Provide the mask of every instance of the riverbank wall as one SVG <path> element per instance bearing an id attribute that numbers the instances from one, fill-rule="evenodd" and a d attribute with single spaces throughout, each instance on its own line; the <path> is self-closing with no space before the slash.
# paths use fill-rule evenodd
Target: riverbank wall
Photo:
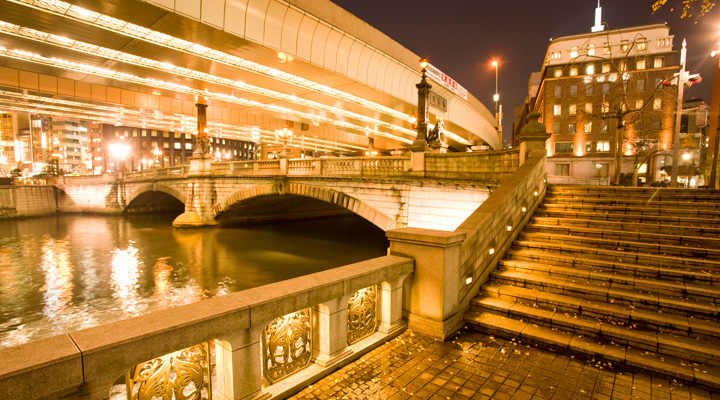
<path id="1" fill-rule="evenodd" d="M 9 219 L 47 215 L 51 215 L 57 212 L 58 208 L 58 203 L 57 199 L 58 195 L 56 187 L 51 185 L 4 185 L 0 187 L 0 219 Z"/>

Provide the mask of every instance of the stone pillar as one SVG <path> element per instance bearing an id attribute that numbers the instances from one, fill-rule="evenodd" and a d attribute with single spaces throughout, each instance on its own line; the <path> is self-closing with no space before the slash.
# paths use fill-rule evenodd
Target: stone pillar
<path id="1" fill-rule="evenodd" d="M 208 105 L 204 97 L 198 96 L 196 100 L 197 116 L 197 132 L 195 148 L 193 155 L 190 159 L 190 170 L 189 175 L 209 175 L 211 171 L 212 156 L 210 153 L 210 142 L 208 137 L 207 120 L 206 115 Z"/>
<path id="2" fill-rule="evenodd" d="M 421 82 L 415 85 L 418 90 L 418 109 L 417 132 L 416 138 L 410 147 L 411 152 L 424 152 L 427 148 L 427 144 L 426 140 L 428 131 L 429 113 L 429 96 L 432 85 L 428 83 L 426 73 L 427 60 L 423 59 L 425 64 L 422 70 Z"/>
<path id="3" fill-rule="evenodd" d="M 402 228 L 387 231 L 386 234 L 390 242 L 390 254 L 409 257 L 415 259 L 415 269 L 410 281 L 410 289 L 408 294 L 404 294 L 403 308 L 408 312 L 408 321 L 410 329 L 444 340 L 463 326 L 463 315 L 459 307 L 459 296 L 462 278 L 460 274 L 460 249 L 466 234 L 417 228 Z"/>
<path id="4" fill-rule="evenodd" d="M 257 327 L 253 327 L 230 337 L 220 338 L 215 341 L 216 353 L 217 386 L 214 388 L 219 395 L 221 400 L 261 399 L 270 397 L 270 393 L 262 394 L 262 347 L 261 343 L 262 331 L 265 325 Z"/>
<path id="5" fill-rule="evenodd" d="M 541 157 L 547 154 L 545 142 L 552 135 L 546 131 L 545 126 L 538 121 L 541 115 L 539 112 L 532 112 L 528 114 L 528 123 L 521 129 L 520 133 L 516 138 L 516 143 L 518 143 L 520 150 L 520 166 L 529 158 Z"/>
<path id="6" fill-rule="evenodd" d="M 343 296 L 318 305 L 314 307 L 314 311 L 317 318 L 317 327 L 314 334 L 314 350 L 316 359 L 315 363 L 324 368 L 329 367 L 343 360 L 351 354 L 352 350 L 347 347 L 347 305 L 349 296 Z"/>
<path id="7" fill-rule="evenodd" d="M 381 282 L 378 293 L 379 323 L 378 331 L 383 334 L 390 335 L 405 327 L 406 323 L 402 318 L 402 306 L 403 284 L 407 275 L 388 281 Z"/>

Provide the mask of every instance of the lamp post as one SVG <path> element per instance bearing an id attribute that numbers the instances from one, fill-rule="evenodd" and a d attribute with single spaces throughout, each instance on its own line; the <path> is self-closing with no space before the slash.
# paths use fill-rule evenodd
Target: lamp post
<path id="1" fill-rule="evenodd" d="M 497 60 L 493 60 L 495 61 L 492 61 L 492 65 L 495 69 L 495 92 L 493 98 L 493 99 L 495 103 L 495 114 L 496 120 L 499 119 L 498 110 L 499 95 L 498 90 L 498 64 Z M 499 121 L 497 125 L 500 125 Z"/>
<path id="2" fill-rule="evenodd" d="M 130 150 L 130 146 L 122 143 L 117 143 L 110 145 L 110 151 L 113 155 L 116 160 L 116 163 L 120 163 L 120 172 L 116 166 L 116 172 L 124 173 L 124 162 L 126 157 Z"/>
<path id="3" fill-rule="evenodd" d="M 421 70 L 422 74 L 420 83 L 416 84 L 416 88 L 418 89 L 418 105 L 417 128 L 416 126 L 417 133 L 416 138 L 410 147 L 411 151 L 416 152 L 425 151 L 427 147 L 428 119 L 429 117 L 429 98 L 430 90 L 433 86 L 428 83 L 426 73 L 429 62 L 427 57 L 423 57 L 420 61 Z"/>
<path id="4" fill-rule="evenodd" d="M 284 127 L 275 131 L 276 136 L 283 144 L 283 148 L 280 155 L 281 158 L 287 158 L 290 153 L 290 149 L 287 144 L 292 140 L 293 136 L 293 132 L 288 127 Z"/>
<path id="5" fill-rule="evenodd" d="M 718 56 L 718 62 L 714 70 L 713 79 L 713 83 L 711 99 L 710 122 L 709 136 L 712 140 L 712 146 L 713 146 L 711 167 L 710 174 L 710 181 L 708 184 L 711 189 L 718 189 L 718 179 L 717 175 L 718 161 L 718 154 L 720 151 L 720 135 L 718 135 L 718 120 L 720 116 L 720 42 L 718 42 L 718 46 L 711 54 L 712 57 Z"/>
<path id="6" fill-rule="evenodd" d="M 152 153 L 154 157 L 154 164 L 156 168 L 160 166 L 159 165 L 160 161 L 159 162 L 160 157 L 162 154 L 162 150 L 160 150 L 158 146 L 154 146 L 156 147 L 152 150 Z"/>

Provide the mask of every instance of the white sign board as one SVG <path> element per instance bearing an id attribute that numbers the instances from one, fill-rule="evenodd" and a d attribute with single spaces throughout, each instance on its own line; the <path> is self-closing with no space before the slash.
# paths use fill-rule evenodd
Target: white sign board
<path id="1" fill-rule="evenodd" d="M 438 69 L 432 65 L 428 63 L 427 70 L 427 75 L 432 79 L 438 82 L 443 86 L 465 100 L 467 100 L 467 90 L 451 78 Z"/>

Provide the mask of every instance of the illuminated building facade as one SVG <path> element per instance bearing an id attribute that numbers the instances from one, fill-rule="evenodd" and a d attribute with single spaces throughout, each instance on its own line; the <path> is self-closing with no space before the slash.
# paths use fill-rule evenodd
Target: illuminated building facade
<path id="1" fill-rule="evenodd" d="M 631 175 L 638 160 L 641 181 L 652 182 L 659 178 L 660 167 L 656 150 L 671 150 L 676 102 L 676 82 L 671 79 L 679 69 L 675 62 L 673 39 L 668 27 L 660 24 L 604 31 L 604 26 L 597 21 L 592 33 L 560 37 L 552 40 L 548 47 L 541 71 L 531 76 L 525 111 L 539 111 L 547 130 L 554 135 L 547 141 L 548 173 L 552 183 L 585 183 L 608 184 L 613 176 L 615 163 L 616 135 L 620 128 L 620 146 L 623 156 L 622 173 Z M 654 155 L 644 161 L 646 153 Z M 523 126 L 518 124 L 516 132 Z"/>

